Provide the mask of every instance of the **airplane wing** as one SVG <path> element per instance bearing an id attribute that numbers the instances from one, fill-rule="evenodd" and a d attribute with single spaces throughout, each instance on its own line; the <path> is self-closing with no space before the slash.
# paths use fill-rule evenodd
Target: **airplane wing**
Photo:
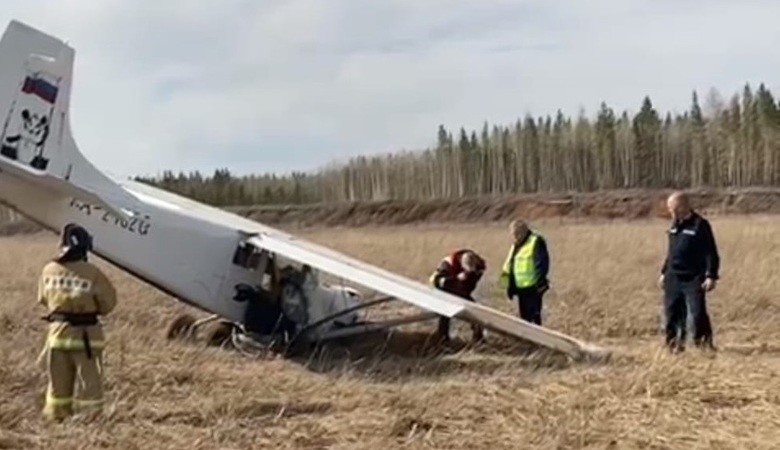
<path id="1" fill-rule="evenodd" d="M 109 211 L 119 218 L 128 218 L 135 215 L 134 211 L 116 206 L 114 205 L 124 205 L 129 208 L 136 204 L 137 200 L 129 194 L 115 190 L 109 193 L 104 189 L 98 190 L 76 184 L 73 180 L 66 180 L 53 175 L 4 158 L 0 158 L 0 171 L 54 191 L 66 194 L 86 202 L 101 205 L 105 210 Z"/>
<path id="2" fill-rule="evenodd" d="M 542 346 L 555 349 L 576 357 L 604 358 L 610 355 L 608 351 L 560 333 L 521 320 L 515 317 L 480 304 L 470 302 L 431 287 L 368 264 L 340 253 L 281 232 L 266 230 L 248 239 L 254 245 L 378 291 L 442 316 L 459 318 L 471 322 L 475 322 L 489 329 L 533 342 Z"/>

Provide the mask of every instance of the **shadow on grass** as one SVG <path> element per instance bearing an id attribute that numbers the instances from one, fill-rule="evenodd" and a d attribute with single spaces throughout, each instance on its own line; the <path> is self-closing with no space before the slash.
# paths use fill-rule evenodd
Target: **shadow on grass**
<path id="1" fill-rule="evenodd" d="M 529 371 L 542 370 L 547 372 L 566 369 L 575 364 L 568 356 L 548 350 L 530 343 L 522 343 L 492 334 L 485 342 L 475 345 L 456 337 L 448 343 L 437 342 L 430 333 L 405 331 L 389 333 L 378 333 L 362 336 L 357 340 L 334 342 L 299 351 L 289 358 L 316 373 L 356 376 L 380 382 L 404 382 L 411 379 L 435 378 L 466 373 L 470 375 L 487 375 L 502 371 Z"/>

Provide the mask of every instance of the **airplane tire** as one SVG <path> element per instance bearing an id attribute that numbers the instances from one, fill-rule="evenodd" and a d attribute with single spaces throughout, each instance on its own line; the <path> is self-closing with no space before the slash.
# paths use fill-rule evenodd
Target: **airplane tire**
<path id="1" fill-rule="evenodd" d="M 230 340 L 233 326 L 231 323 L 224 321 L 217 321 L 219 322 L 209 325 L 205 333 L 205 340 L 208 346 L 214 346 L 218 347 L 221 346 Z"/>
<path id="2" fill-rule="evenodd" d="M 191 315 L 186 313 L 178 316 L 171 322 L 166 333 L 167 340 L 179 339 L 188 335 L 191 330 L 192 326 L 195 322 L 195 318 Z"/>

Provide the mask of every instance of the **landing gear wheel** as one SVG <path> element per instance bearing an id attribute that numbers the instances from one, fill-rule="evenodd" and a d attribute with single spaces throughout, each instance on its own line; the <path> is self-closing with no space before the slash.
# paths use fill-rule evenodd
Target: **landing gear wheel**
<path id="1" fill-rule="evenodd" d="M 233 329 L 233 325 L 231 323 L 224 321 L 219 321 L 210 325 L 209 325 L 205 333 L 205 340 L 208 346 L 221 346 L 227 342 L 230 341 Z"/>
<path id="2" fill-rule="evenodd" d="M 191 315 L 186 313 L 178 316 L 172 321 L 167 330 L 166 334 L 167 340 L 186 338 L 190 337 L 192 331 L 192 327 L 195 322 L 195 318 Z"/>

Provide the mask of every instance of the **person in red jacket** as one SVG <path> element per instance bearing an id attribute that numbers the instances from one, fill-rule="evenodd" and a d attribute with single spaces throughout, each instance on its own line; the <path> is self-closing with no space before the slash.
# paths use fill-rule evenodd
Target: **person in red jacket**
<path id="1" fill-rule="evenodd" d="M 484 273 L 486 266 L 484 259 L 471 249 L 459 249 L 443 259 L 438 267 L 430 277 L 431 284 L 436 288 L 475 303 L 472 294 Z M 449 341 L 449 333 L 450 319 L 446 317 L 440 317 L 437 336 L 445 342 Z M 475 343 L 484 339 L 484 333 L 481 326 L 472 323 L 472 339 Z"/>

